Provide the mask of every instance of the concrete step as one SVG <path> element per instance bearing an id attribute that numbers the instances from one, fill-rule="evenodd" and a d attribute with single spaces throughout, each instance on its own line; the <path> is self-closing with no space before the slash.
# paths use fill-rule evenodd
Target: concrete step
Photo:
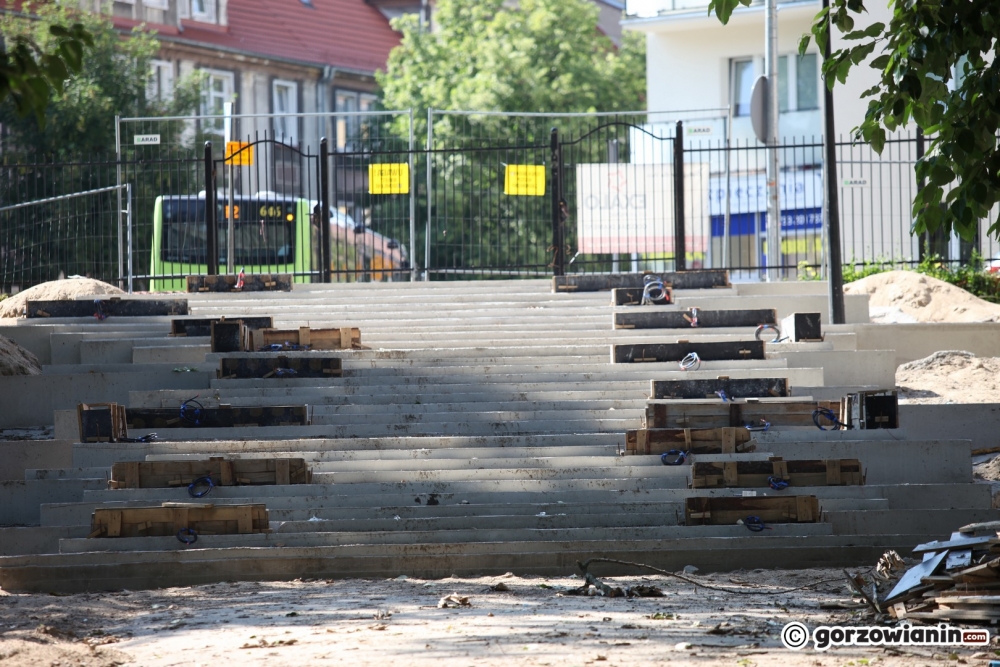
<path id="1" fill-rule="evenodd" d="M 887 548 L 905 552 L 925 538 L 921 535 L 842 536 L 817 534 L 807 541 L 797 536 L 741 536 L 649 541 L 506 542 L 339 546 L 335 547 L 214 548 L 168 551 L 93 552 L 7 557 L 0 560 L 0 587 L 9 592 L 75 592 L 194 585 L 221 581 L 299 578 L 393 577 L 403 573 L 420 578 L 497 574 L 512 571 L 527 574 L 565 575 L 569 564 L 598 554 L 607 558 L 646 563 L 674 572 L 693 562 L 706 572 L 732 569 L 733 558 L 738 558 L 742 568 L 774 567 L 854 566 L 875 561 Z M 600 577 L 631 573 L 625 566 L 603 566 L 595 570 Z"/>

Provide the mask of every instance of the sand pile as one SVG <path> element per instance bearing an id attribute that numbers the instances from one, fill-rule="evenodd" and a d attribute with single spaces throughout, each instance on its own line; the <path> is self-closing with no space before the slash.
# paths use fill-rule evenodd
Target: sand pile
<path id="1" fill-rule="evenodd" d="M 896 383 L 899 387 L 901 400 L 912 403 L 989 403 L 1000 402 L 1000 358 L 979 358 L 970 352 L 960 351 L 939 351 L 928 357 L 899 366 L 896 373 Z"/>
<path id="2" fill-rule="evenodd" d="M 72 300 L 78 297 L 111 294 L 118 295 L 126 292 L 108 284 L 100 281 L 87 278 L 73 278 L 61 280 L 51 281 L 34 286 L 0 302 L 0 318 L 12 318 L 22 316 L 27 300 Z"/>
<path id="3" fill-rule="evenodd" d="M 869 308 L 873 322 L 1000 322 L 1000 305 L 985 301 L 964 290 L 932 277 L 910 271 L 892 271 L 871 276 L 848 284 L 844 288 L 846 294 L 866 294 L 870 295 Z"/>
<path id="4" fill-rule="evenodd" d="M 26 350 L 10 339 L 0 336 L 0 376 L 25 375 L 37 375 L 41 373 L 41 366 L 37 358 L 30 352 Z"/>

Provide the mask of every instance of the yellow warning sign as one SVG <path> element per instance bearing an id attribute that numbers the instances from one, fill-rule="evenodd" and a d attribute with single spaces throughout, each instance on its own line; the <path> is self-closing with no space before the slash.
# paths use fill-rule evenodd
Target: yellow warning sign
<path id="1" fill-rule="evenodd" d="M 409 165 L 405 163 L 387 163 L 383 164 L 369 164 L 369 194 L 408 194 L 410 190 L 410 178 Z"/>
<path id="2" fill-rule="evenodd" d="M 247 142 L 230 141 L 226 143 L 225 156 L 224 163 L 228 165 L 243 166 L 252 166 L 254 162 L 254 147 Z"/>
<path id="3" fill-rule="evenodd" d="M 506 165 L 504 184 L 504 195 L 543 196 L 545 193 L 545 185 L 546 177 L 544 165 L 512 165 Z"/>

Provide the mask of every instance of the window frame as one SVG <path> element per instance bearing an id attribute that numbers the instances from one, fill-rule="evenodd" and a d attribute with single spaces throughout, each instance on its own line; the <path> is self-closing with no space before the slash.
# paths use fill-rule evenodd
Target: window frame
<path id="1" fill-rule="evenodd" d="M 176 76 L 175 66 L 174 62 L 160 59 L 151 59 L 149 62 L 151 72 L 147 78 L 146 93 L 147 101 L 155 101 L 168 102 L 173 100 L 175 86 Z M 155 96 L 150 96 L 150 84 L 155 76 L 156 78 L 158 90 Z M 168 73 L 169 86 L 164 86 L 160 73 L 164 71 Z"/>
<path id="2" fill-rule="evenodd" d="M 236 98 L 236 74 L 232 71 L 207 68 L 202 68 L 198 70 L 206 74 L 205 85 L 201 93 L 201 98 L 199 106 L 199 116 L 206 118 L 203 122 L 203 130 L 209 133 L 223 135 L 225 129 L 212 125 L 216 120 L 220 120 L 216 114 L 210 113 L 211 109 L 208 104 L 213 96 L 212 81 L 217 78 L 229 81 L 228 99 L 222 99 L 223 106 L 226 102 L 235 102 Z"/>
<path id="3" fill-rule="evenodd" d="M 213 24 L 217 23 L 218 9 L 218 4 L 217 0 L 191 0 L 190 11 L 191 19 L 198 22 L 209 23 Z M 205 11 L 200 12 L 196 10 L 196 3 L 202 2 Z"/>
<path id="4" fill-rule="evenodd" d="M 299 102 L 298 98 L 299 90 L 298 82 L 291 80 L 277 78 L 272 80 L 271 91 L 271 97 L 272 113 L 274 117 L 274 133 L 275 139 L 297 147 L 299 139 Z M 290 104 L 291 110 L 283 112 L 279 111 L 278 92 L 282 87 L 289 91 L 288 100 Z M 287 131 L 290 125 L 292 131 Z M 279 129 L 279 122 L 283 125 Z"/>

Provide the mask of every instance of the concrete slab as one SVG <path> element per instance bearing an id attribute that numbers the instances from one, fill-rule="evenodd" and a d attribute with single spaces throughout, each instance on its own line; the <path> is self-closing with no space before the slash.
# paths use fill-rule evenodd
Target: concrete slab
<path id="1" fill-rule="evenodd" d="M 29 468 L 55 468 L 72 466 L 72 443 L 79 438 L 74 434 L 74 438 L 57 440 L 32 440 L 0 441 L 0 480 L 24 480 L 24 471 Z"/>

